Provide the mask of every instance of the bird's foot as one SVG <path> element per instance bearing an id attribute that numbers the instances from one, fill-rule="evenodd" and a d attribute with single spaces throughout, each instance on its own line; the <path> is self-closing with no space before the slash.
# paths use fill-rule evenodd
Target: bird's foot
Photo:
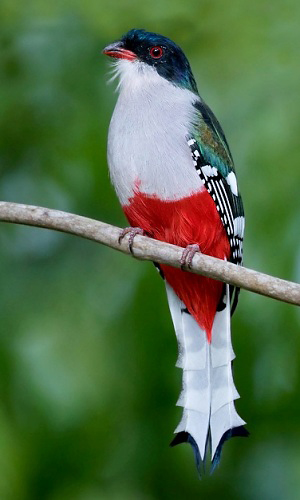
<path id="1" fill-rule="evenodd" d="M 200 248 L 198 244 L 190 244 L 183 250 L 180 261 L 182 271 L 186 267 L 191 270 L 191 264 L 195 253 L 200 252 Z"/>
<path id="2" fill-rule="evenodd" d="M 145 235 L 145 231 L 142 229 L 138 227 L 127 227 L 123 229 L 118 239 L 119 244 L 121 244 L 121 242 L 126 235 L 129 234 L 128 242 L 128 246 L 131 253 L 133 254 L 133 250 L 132 247 L 134 239 L 137 234 L 141 235 Z"/>

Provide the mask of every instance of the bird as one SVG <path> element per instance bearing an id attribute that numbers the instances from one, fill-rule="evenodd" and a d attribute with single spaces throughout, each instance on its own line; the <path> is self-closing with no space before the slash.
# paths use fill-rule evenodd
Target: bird
<path id="1" fill-rule="evenodd" d="M 200 96 L 189 62 L 181 48 L 168 37 L 141 29 L 133 29 L 103 49 L 103 53 L 114 60 L 114 78 L 118 79 L 118 97 L 108 130 L 107 156 L 111 180 L 125 215 L 130 225 L 122 231 L 119 242 L 128 234 L 131 252 L 135 235 L 140 234 L 182 247 L 181 269 L 162 264 L 155 264 L 165 282 L 168 302 L 179 348 L 177 366 L 183 370 L 183 386 L 177 405 L 184 409 L 171 446 L 186 442 L 192 445 L 198 470 L 206 463 L 209 449 L 212 472 L 219 463 L 223 444 L 232 436 L 248 436 L 244 421 L 237 413 L 234 402 L 239 396 L 232 377 L 232 363 L 235 356 L 231 341 L 231 317 L 238 303 L 239 289 L 216 280 L 188 272 L 184 269 L 192 266 L 193 257 L 197 251 L 241 266 L 243 258 L 244 212 L 242 200 L 239 192 L 233 159 L 221 125 L 209 107 Z"/>

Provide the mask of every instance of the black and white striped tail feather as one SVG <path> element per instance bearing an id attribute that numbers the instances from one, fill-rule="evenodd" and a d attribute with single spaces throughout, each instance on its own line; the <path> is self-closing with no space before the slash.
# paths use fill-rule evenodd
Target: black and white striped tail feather
<path id="1" fill-rule="evenodd" d="M 234 355 L 231 343 L 230 328 L 230 311 L 229 286 L 226 284 L 226 307 L 216 314 L 212 332 L 212 342 L 208 344 L 205 332 L 187 311 L 184 305 L 176 295 L 170 286 L 166 284 L 168 300 L 179 346 L 179 356 L 176 366 L 183 368 L 183 388 L 177 404 L 183 407 L 183 417 L 175 431 L 176 435 L 171 444 L 173 446 L 182 442 L 189 442 L 193 448 L 198 469 L 205 460 L 208 443 L 210 444 L 212 463 L 212 472 L 219 462 L 222 446 L 227 439 L 236 435 L 247 435 L 248 433 L 243 426 L 245 422 L 238 416 L 233 403 L 239 396 L 233 382 L 231 366 Z"/>

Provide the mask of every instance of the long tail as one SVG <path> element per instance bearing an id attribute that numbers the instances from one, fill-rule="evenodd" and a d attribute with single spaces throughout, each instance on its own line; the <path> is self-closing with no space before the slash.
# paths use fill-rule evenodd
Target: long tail
<path id="1" fill-rule="evenodd" d="M 166 284 L 168 300 L 179 346 L 179 356 L 176 365 L 183 369 L 183 388 L 177 404 L 183 407 L 183 417 L 175 432 L 177 434 L 171 444 L 172 446 L 183 442 L 189 442 L 193 447 L 198 468 L 205 459 L 208 442 L 210 443 L 212 464 L 212 471 L 219 462 L 223 443 L 229 438 L 238 435 L 245 436 L 249 433 L 242 426 L 246 423 L 240 418 L 235 409 L 234 400 L 240 397 L 234 385 L 231 366 L 235 356 L 232 347 L 230 329 L 230 309 L 229 286 L 226 286 L 225 306 L 223 310 L 216 313 L 212 331 L 212 343 L 208 343 L 206 333 L 189 313 L 184 304 L 177 296 L 170 286 Z"/>

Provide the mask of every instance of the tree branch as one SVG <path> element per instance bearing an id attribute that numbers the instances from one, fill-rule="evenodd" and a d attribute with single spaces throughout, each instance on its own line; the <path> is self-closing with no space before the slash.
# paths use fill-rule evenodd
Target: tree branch
<path id="1" fill-rule="evenodd" d="M 130 255 L 126 237 L 119 245 L 118 240 L 121 233 L 121 229 L 99 221 L 61 211 L 28 205 L 6 202 L 0 202 L 0 221 L 22 224 L 46 228 L 69 233 L 98 242 Z M 228 283 L 250 291 L 292 304 L 300 305 L 300 285 L 277 278 L 202 254 L 197 253 L 193 259 L 191 272 L 202 275 Z M 182 248 L 143 236 L 137 235 L 134 240 L 133 249 L 135 257 L 142 260 L 149 260 L 179 268 Z"/>

